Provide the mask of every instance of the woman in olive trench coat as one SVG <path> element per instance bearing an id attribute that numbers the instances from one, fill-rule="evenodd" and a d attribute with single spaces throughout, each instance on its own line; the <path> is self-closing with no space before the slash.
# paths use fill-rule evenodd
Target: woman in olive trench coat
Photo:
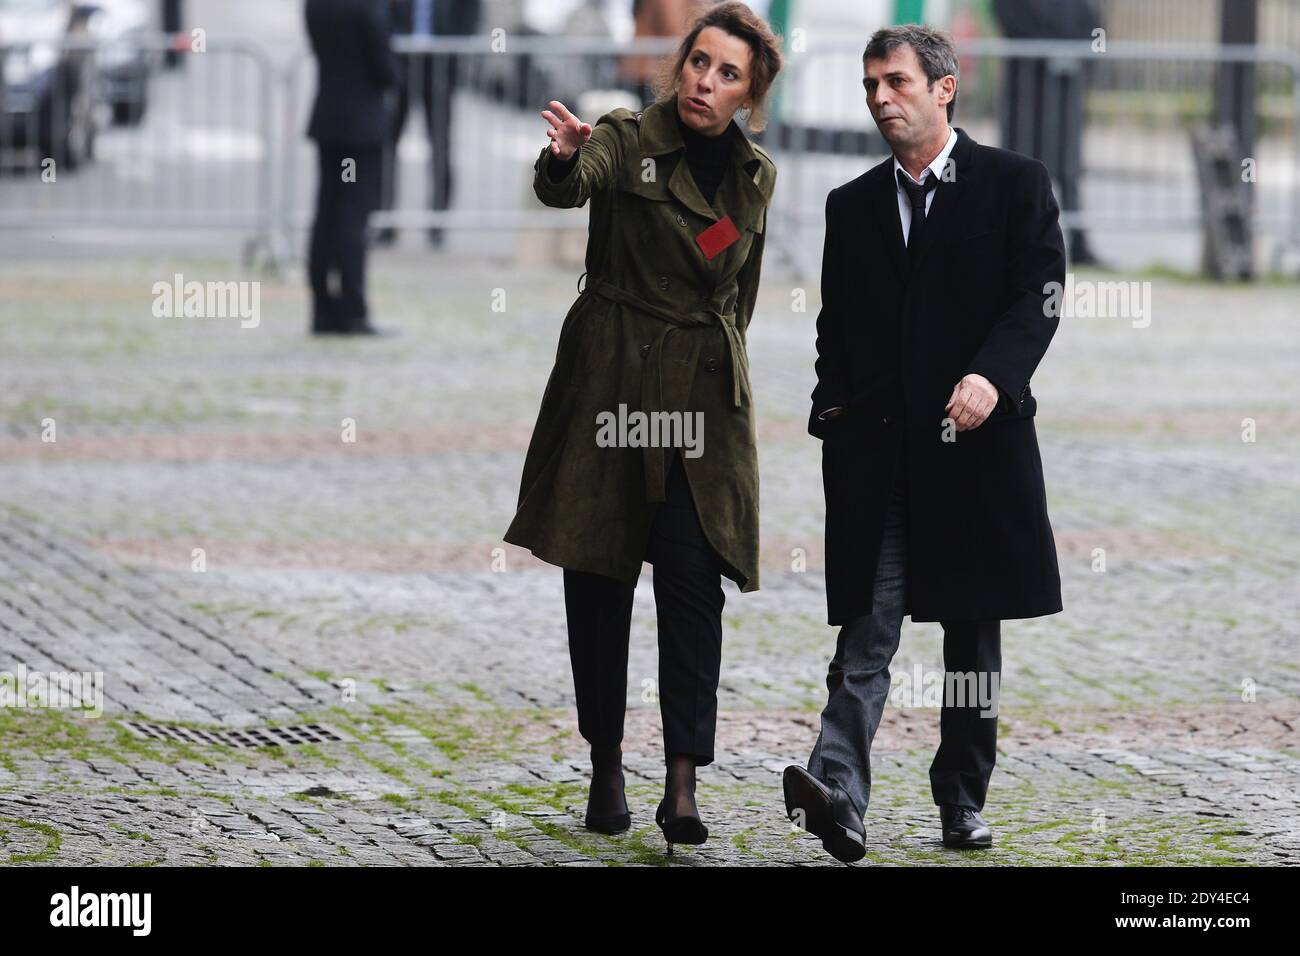
<path id="1" fill-rule="evenodd" d="M 712 208 L 702 198 L 685 163 L 674 158 L 683 149 L 669 100 L 657 102 L 639 115 L 620 108 L 598 119 L 576 169 L 558 185 L 547 178 L 548 151 L 538 159 L 533 187 L 546 205 L 565 207 L 592 204 L 583 289 L 562 323 L 557 352 L 524 465 L 518 511 L 504 538 L 559 566 L 637 581 L 655 504 L 664 500 L 665 472 L 674 448 L 604 448 L 595 443 L 597 413 L 619 410 L 703 412 L 703 454 L 684 462 L 706 536 L 733 571 L 729 575 L 744 593 L 758 588 L 758 470 L 745 338 L 758 287 L 767 209 L 775 181 L 775 165 L 733 125 L 732 171 L 722 182 Z M 710 262 L 694 239 L 726 213 L 739 231 L 739 239 Z M 643 182 L 643 159 L 656 160 L 656 177 Z"/>
<path id="2" fill-rule="evenodd" d="M 503 538 L 566 570 L 566 604 L 570 619 L 570 652 L 575 655 L 574 600 L 567 574 L 602 575 L 626 587 L 627 615 L 658 511 L 670 495 L 675 455 L 679 455 L 702 534 L 715 557 L 716 635 L 721 638 L 720 571 L 746 592 L 758 589 L 758 489 L 754 417 L 745 338 L 757 295 L 768 210 L 775 183 L 775 164 L 731 119 L 719 135 L 730 137 L 729 160 L 711 203 L 705 199 L 686 161 L 679 100 L 698 92 L 723 103 L 720 54 L 737 60 L 733 17 L 743 18 L 739 31 L 761 24 L 758 46 L 746 40 L 753 60 L 768 55 L 766 81 L 749 105 L 757 105 L 781 64 L 776 40 L 745 4 L 727 3 L 702 16 L 677 53 L 677 90 L 638 113 L 621 107 L 601 116 L 576 154 L 576 166 L 554 182 L 550 166 L 559 162 L 555 145 L 544 148 L 535 164 L 534 191 L 548 207 L 576 207 L 591 202 L 589 237 L 579 295 L 564 319 L 554 362 L 524 464 L 516 515 Z M 613 448 L 597 438 L 599 419 L 629 421 L 637 413 L 675 413 L 702 425 L 693 449 L 656 446 L 654 428 Z M 716 711 L 716 677 L 711 688 L 691 691 L 708 727 L 683 783 L 692 793 L 673 806 L 693 808 L 694 767 L 712 762 L 712 721 Z M 708 831 L 694 815 L 670 819 L 662 803 L 656 818 L 671 842 L 702 842 Z M 593 825 L 590 800 L 587 826 L 615 833 L 629 825 L 626 811 Z M 577 122 L 560 103 L 548 117 L 557 133 Z M 665 609 L 659 607 L 661 685 L 665 664 Z M 620 741 L 626 681 L 626 650 L 616 722 Z M 621 794 L 621 757 L 608 750 L 612 773 Z M 593 740 L 593 797 L 600 770 Z M 695 55 L 702 44 L 712 55 L 702 67 Z M 607 633 L 605 643 L 626 642 L 626 634 Z M 669 752 L 669 793 L 673 795 L 673 754 Z M 665 750 L 669 751 L 667 701 L 665 707 Z M 582 725 L 583 691 L 579 685 L 579 718 Z"/>

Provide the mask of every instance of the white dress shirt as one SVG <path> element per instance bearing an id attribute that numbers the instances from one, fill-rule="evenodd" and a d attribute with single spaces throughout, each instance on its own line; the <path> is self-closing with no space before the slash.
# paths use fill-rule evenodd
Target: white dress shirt
<path id="1" fill-rule="evenodd" d="M 894 171 L 903 170 L 903 174 L 910 181 L 919 185 L 925 182 L 927 175 L 942 176 L 944 167 L 957 139 L 956 131 L 950 128 L 950 134 L 944 147 L 931 163 L 923 170 L 919 181 L 915 179 L 906 171 L 894 156 L 893 163 Z M 906 244 L 911 221 L 911 202 L 902 185 L 897 183 L 897 172 L 894 173 L 896 191 L 904 244 Z M 936 191 L 932 189 L 925 193 L 926 212 L 927 216 Z"/>

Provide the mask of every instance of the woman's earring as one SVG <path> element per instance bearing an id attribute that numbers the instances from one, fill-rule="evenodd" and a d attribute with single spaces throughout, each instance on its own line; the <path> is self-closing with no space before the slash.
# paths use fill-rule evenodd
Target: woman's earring
<path id="1" fill-rule="evenodd" d="M 738 114 L 744 122 L 748 122 L 752 114 L 752 106 L 745 106 L 738 111 Z"/>

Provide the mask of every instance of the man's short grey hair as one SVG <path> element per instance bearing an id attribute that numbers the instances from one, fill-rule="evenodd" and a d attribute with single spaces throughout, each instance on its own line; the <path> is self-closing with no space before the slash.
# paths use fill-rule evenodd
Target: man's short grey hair
<path id="1" fill-rule="evenodd" d="M 872 35 L 864 51 L 863 60 L 887 58 L 896 48 L 906 45 L 914 48 L 927 79 L 927 88 L 932 87 L 935 81 L 950 74 L 959 80 L 959 65 L 953 42 L 949 34 L 924 25 L 910 24 L 879 29 Z M 947 117 L 950 122 L 954 113 L 957 96 L 956 91 L 947 105 Z"/>

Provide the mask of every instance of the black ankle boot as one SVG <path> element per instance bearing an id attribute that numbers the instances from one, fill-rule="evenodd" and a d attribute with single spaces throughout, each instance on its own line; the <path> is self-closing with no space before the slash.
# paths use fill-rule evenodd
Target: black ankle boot
<path id="1" fill-rule="evenodd" d="M 608 834 L 616 834 L 630 829 L 630 815 L 624 791 L 625 783 L 621 761 L 621 748 L 616 745 L 612 748 L 591 748 L 592 776 L 584 824 L 587 829 Z M 608 793 L 616 785 L 618 789 L 618 800 L 612 804 Z"/>

